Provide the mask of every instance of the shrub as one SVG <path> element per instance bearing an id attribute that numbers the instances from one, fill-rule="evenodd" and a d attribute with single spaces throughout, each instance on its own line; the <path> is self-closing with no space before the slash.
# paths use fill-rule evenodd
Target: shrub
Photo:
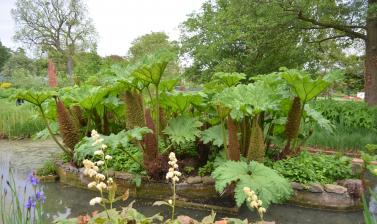
<path id="1" fill-rule="evenodd" d="M 312 154 L 305 151 L 298 156 L 283 160 L 278 161 L 271 166 L 282 175 L 292 181 L 306 184 L 318 182 L 324 184 L 332 183 L 338 180 L 344 179 L 352 177 L 352 166 L 351 161 L 349 157 L 334 155 Z"/>
<path id="2" fill-rule="evenodd" d="M 37 170 L 36 174 L 39 176 L 45 176 L 53 174 L 56 174 L 56 168 L 54 162 L 55 161 L 49 160 L 45 162 L 44 162 L 43 166 Z"/>

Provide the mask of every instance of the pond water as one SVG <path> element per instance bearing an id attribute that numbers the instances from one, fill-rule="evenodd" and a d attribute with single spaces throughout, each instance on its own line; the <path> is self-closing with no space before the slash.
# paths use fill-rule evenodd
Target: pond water
<path id="1" fill-rule="evenodd" d="M 10 141 L 0 140 L 0 169 L 1 173 L 7 173 L 10 161 L 10 166 L 14 168 L 16 181 L 20 188 L 23 188 L 27 174 L 41 166 L 46 159 L 49 159 L 60 152 L 53 141 L 43 141 L 33 142 L 28 140 L 16 141 Z M 76 188 L 58 183 L 47 183 L 43 185 L 43 189 L 47 198 L 44 205 L 45 217 L 45 223 L 50 223 L 55 219 L 65 217 L 73 217 L 101 209 L 98 207 L 93 207 L 88 204 L 89 200 L 97 195 L 96 193 L 88 190 Z M 303 224 L 353 224 L 364 223 L 362 212 L 337 212 L 303 208 L 286 204 L 271 206 L 268 211 L 265 220 L 273 220 L 280 224 L 294 224 L 298 223 Z M 133 206 L 146 215 L 152 215 L 158 213 L 168 216 L 169 210 L 164 207 L 151 207 L 152 201 L 139 200 L 138 198 Z M 211 212 L 188 209 L 179 209 L 176 213 L 187 215 L 199 220 Z M 238 218 L 248 218 L 256 221 L 256 214 L 249 213 L 248 209 L 243 207 L 240 211 Z M 217 213 L 217 218 L 224 217 L 234 217 L 234 215 Z M 127 206 L 133 199 L 129 199 L 123 204 L 119 204 L 119 206 Z"/>

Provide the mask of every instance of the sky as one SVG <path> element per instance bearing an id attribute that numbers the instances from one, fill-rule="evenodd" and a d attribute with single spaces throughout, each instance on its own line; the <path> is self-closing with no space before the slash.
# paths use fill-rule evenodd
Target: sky
<path id="1" fill-rule="evenodd" d="M 178 40 L 180 35 L 179 26 L 182 22 L 186 20 L 188 14 L 199 10 L 204 0 L 83 0 L 87 3 L 89 14 L 93 21 L 98 33 L 98 46 L 97 51 L 102 56 L 106 56 L 115 54 L 123 56 L 126 55 L 128 50 L 131 45 L 132 41 L 138 37 L 151 32 L 165 32 L 170 36 L 171 40 Z M 10 12 L 15 4 L 15 0 L 0 0 L 0 40 L 2 44 L 15 50 L 20 44 L 13 41 L 12 37 L 15 31 L 14 22 Z"/>

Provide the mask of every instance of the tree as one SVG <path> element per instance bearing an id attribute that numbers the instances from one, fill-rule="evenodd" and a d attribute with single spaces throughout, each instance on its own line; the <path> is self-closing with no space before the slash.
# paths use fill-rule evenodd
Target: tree
<path id="1" fill-rule="evenodd" d="M 137 38 L 133 41 L 128 53 L 130 57 L 130 61 L 131 63 L 141 59 L 146 56 L 154 53 L 160 50 L 164 49 L 173 52 L 177 55 L 178 53 L 178 44 L 173 41 L 169 41 L 169 37 L 166 33 L 162 32 L 152 32 L 141 36 Z M 179 72 L 179 68 L 178 63 L 177 61 L 168 64 L 164 77 L 176 77 Z"/>
<path id="2" fill-rule="evenodd" d="M 295 21 L 292 27 L 292 31 L 297 32 L 305 32 L 310 38 L 310 42 L 320 44 L 329 40 L 335 40 L 338 45 L 348 45 L 360 42 L 365 45 L 364 75 L 366 102 L 370 105 L 377 105 L 377 0 L 348 0 L 346 1 L 340 0 L 318 1 L 304 0 L 299 1 L 287 0 L 276 0 L 265 3 L 269 6 L 280 6 L 286 17 L 290 18 Z"/>
<path id="3" fill-rule="evenodd" d="M 53 54 L 56 52 L 66 59 L 66 69 L 69 76 L 73 74 L 73 55 L 78 51 L 82 51 L 91 48 L 95 45 L 96 32 L 93 24 L 90 18 L 87 18 L 87 10 L 85 4 L 80 0 L 16 0 L 16 9 L 12 9 L 12 14 L 16 23 L 16 33 L 14 37 L 17 40 L 32 48 Z"/>
<path id="4" fill-rule="evenodd" d="M 7 60 L 9 59 L 11 55 L 10 50 L 10 49 L 2 45 L 1 40 L 0 43 L 0 71 L 2 71 L 2 69 Z"/>
<path id="5" fill-rule="evenodd" d="M 301 33 L 290 32 L 289 28 L 293 25 L 291 19 L 285 17 L 278 13 L 281 9 L 276 5 L 262 5 L 259 1 L 239 0 L 218 0 L 214 1 L 208 1 L 204 3 L 200 12 L 192 14 L 182 25 L 182 54 L 187 55 L 193 59 L 193 64 L 185 71 L 190 78 L 198 80 L 208 79 L 213 74 L 218 71 L 246 73 L 248 75 L 269 73 L 277 70 L 282 66 L 297 68 L 302 67 L 316 51 L 309 45 L 302 41 L 303 37 Z"/>

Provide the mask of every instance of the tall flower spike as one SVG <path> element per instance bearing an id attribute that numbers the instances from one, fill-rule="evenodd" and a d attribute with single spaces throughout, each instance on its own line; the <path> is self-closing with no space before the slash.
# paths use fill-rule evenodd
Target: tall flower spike
<path id="1" fill-rule="evenodd" d="M 176 157 L 174 152 L 171 152 L 169 155 L 169 159 L 170 161 L 168 163 L 170 166 L 168 173 L 166 174 L 166 178 L 167 180 L 171 179 L 173 183 L 178 182 L 181 175 L 181 174 L 178 170 L 178 166 Z"/>

